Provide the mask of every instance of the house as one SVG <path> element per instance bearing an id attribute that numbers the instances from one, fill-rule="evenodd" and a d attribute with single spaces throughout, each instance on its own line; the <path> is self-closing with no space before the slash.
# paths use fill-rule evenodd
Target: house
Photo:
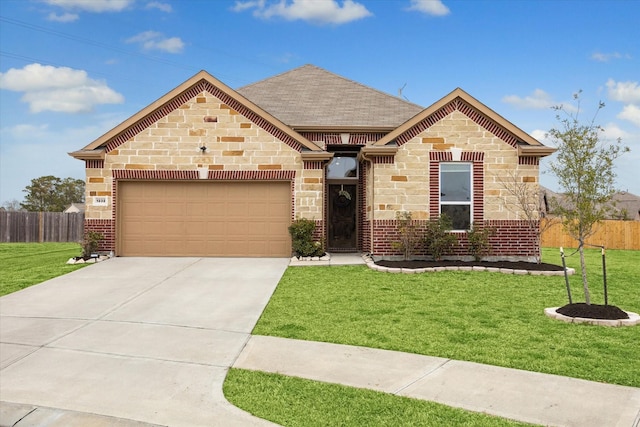
<path id="1" fill-rule="evenodd" d="M 67 213 L 84 213 L 85 211 L 85 204 L 83 203 L 73 203 L 62 212 Z"/>
<path id="2" fill-rule="evenodd" d="M 610 210 L 606 219 L 615 220 L 631 220 L 640 221 L 640 196 L 624 191 L 619 191 L 612 194 Z M 553 203 L 569 203 L 564 201 L 564 194 L 555 192 L 545 187 L 540 186 L 541 206 L 541 211 L 543 215 L 553 215 Z"/>
<path id="3" fill-rule="evenodd" d="M 528 185 L 538 186 L 539 159 L 554 152 L 459 88 L 425 108 L 342 77 L 310 64 L 235 90 L 202 71 L 71 156 L 86 162 L 86 228 L 104 234 L 101 250 L 112 250 L 120 256 L 289 256 L 292 250 L 287 226 L 298 216 L 316 221 L 316 236 L 332 252 L 362 251 L 385 257 L 397 254 L 391 243 L 397 238 L 396 211 L 410 211 L 419 226 L 443 212 L 451 215 L 461 242 L 458 254 L 465 254 L 465 232 L 472 224 L 494 227 L 497 232 L 491 240 L 495 257 L 532 258 L 537 252 L 535 236 L 520 217 L 504 206 L 510 197 L 500 178 L 514 172 Z"/>

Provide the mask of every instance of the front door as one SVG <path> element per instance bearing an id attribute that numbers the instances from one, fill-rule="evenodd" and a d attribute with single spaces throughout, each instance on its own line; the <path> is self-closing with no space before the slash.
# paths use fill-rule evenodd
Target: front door
<path id="1" fill-rule="evenodd" d="M 329 219 L 328 240 L 328 246 L 329 250 L 333 249 L 346 250 L 357 250 L 357 209 L 356 211 L 357 199 L 356 184 L 328 184 L 328 215 Z"/>

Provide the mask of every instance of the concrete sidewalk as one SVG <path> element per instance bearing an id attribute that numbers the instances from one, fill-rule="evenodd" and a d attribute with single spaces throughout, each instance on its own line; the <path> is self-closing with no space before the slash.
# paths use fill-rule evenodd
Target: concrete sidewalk
<path id="1" fill-rule="evenodd" d="M 352 346 L 294 340 L 274 337 L 252 336 L 233 367 L 277 373 L 319 381 L 335 383 L 437 402 L 451 406 L 541 425 L 571 427 L 638 427 L 640 420 L 640 388 L 619 386 L 539 373 L 405 353 Z"/>

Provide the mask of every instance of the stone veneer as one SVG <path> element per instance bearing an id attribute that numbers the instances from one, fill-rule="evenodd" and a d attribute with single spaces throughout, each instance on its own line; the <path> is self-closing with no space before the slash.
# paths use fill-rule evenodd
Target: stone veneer
<path id="1" fill-rule="evenodd" d="M 109 150 L 104 161 L 87 160 L 87 194 L 86 228 L 101 232 L 105 237 L 100 250 L 115 250 L 118 179 L 199 180 L 199 170 L 206 170 L 208 180 L 225 180 L 286 179 L 292 182 L 292 218 L 301 217 L 316 220 L 316 237 L 321 241 L 325 235 L 326 203 L 324 193 L 324 168 L 321 162 L 302 162 L 298 147 L 273 135 L 280 135 L 249 119 L 252 114 L 242 114 L 213 94 L 213 90 L 196 92 L 182 104 L 170 109 L 151 124 L 140 125 L 138 133 L 121 142 L 116 138 L 107 144 Z M 439 214 L 439 163 L 452 160 L 450 149 L 454 147 L 462 150 L 462 161 L 474 164 L 473 215 L 475 223 L 493 227 L 497 232 L 491 240 L 494 256 L 529 258 L 536 256 L 538 250 L 534 233 L 523 219 L 522 213 L 512 208 L 518 204 L 502 183 L 516 178 L 527 185 L 538 186 L 538 158 L 518 158 L 516 143 L 493 123 L 489 123 L 467 104 L 457 102 L 444 107 L 415 129 L 398 139 L 399 148 L 396 155 L 377 158 L 372 163 L 362 162 L 359 200 L 358 249 L 378 255 L 398 255 L 390 243 L 397 239 L 396 211 L 410 211 L 419 226 Z M 363 134 L 349 137 L 349 144 L 362 145 L 381 138 L 379 134 Z M 331 135 L 305 133 L 310 140 L 320 139 L 324 148 L 329 143 L 338 143 L 342 139 Z M 461 232 L 455 255 L 466 255 L 466 234 Z M 108 197 L 107 207 L 92 205 L 93 197 Z"/>
<path id="2" fill-rule="evenodd" d="M 515 255 L 521 259 L 532 259 L 538 252 L 535 231 L 530 228 L 514 197 L 505 187 L 505 183 L 513 182 L 514 178 L 525 185 L 534 187 L 538 185 L 538 159 L 523 159 L 518 157 L 517 147 L 487 130 L 468 115 L 455 109 L 430 126 L 405 141 L 398 149 L 393 162 L 374 162 L 375 172 L 367 174 L 366 215 L 364 219 L 368 246 L 363 247 L 365 251 L 384 256 L 399 255 L 398 251 L 392 248 L 392 241 L 398 241 L 396 211 L 410 211 L 418 227 L 439 214 L 439 163 L 453 161 L 450 149 L 454 147 L 462 150 L 461 162 L 472 163 L 474 185 L 472 207 L 474 223 L 494 228 L 497 232 L 491 239 L 492 255 L 498 257 L 511 257 Z M 458 236 L 460 244 L 453 255 L 467 255 L 467 244 L 465 232 L 459 232 Z M 370 245 L 371 221 L 373 216 L 374 243 Z"/>
<path id="3" fill-rule="evenodd" d="M 106 235 L 100 250 L 115 250 L 115 226 L 118 179 L 156 179 L 160 180 L 199 179 L 198 169 L 208 170 L 208 179 L 265 180 L 280 179 L 280 172 L 289 172 L 293 191 L 292 218 L 298 216 L 313 219 L 322 218 L 324 170 L 311 165 L 305 168 L 298 151 L 277 138 L 208 92 L 203 91 L 168 113 L 121 144 L 107 144 L 111 149 L 107 152 L 104 162 L 86 161 L 87 186 L 86 229 L 98 231 Z M 92 204 L 93 197 L 108 197 L 108 206 L 96 206 Z"/>

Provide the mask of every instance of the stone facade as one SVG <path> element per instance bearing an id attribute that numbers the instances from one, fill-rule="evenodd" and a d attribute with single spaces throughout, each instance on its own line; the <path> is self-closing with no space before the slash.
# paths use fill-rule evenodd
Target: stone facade
<path id="1" fill-rule="evenodd" d="M 539 158 L 551 153 L 536 141 L 460 90 L 455 91 L 394 130 L 383 132 L 373 127 L 368 131 L 361 127 L 352 132 L 308 129 L 300 133 L 284 124 L 206 73 L 202 72 L 93 143 L 72 155 L 86 162 L 86 229 L 101 232 L 105 237 L 100 250 L 116 250 L 118 206 L 118 183 L 124 180 L 181 180 L 286 181 L 291 183 L 291 220 L 300 217 L 315 220 L 317 240 L 326 240 L 331 214 L 328 210 L 326 168 L 333 152 L 348 151 L 354 155 L 360 150 L 360 177 L 357 183 L 356 220 L 357 250 L 385 257 L 400 255 L 392 243 L 398 240 L 396 212 L 409 211 L 419 229 L 440 214 L 440 163 L 460 161 L 471 165 L 473 181 L 471 209 L 475 227 L 490 227 L 496 231 L 491 240 L 494 257 L 532 259 L 538 251 L 535 231 L 507 187 L 515 181 L 534 189 L 538 186 Z M 468 242 L 464 231 L 456 231 L 460 244 L 453 255 L 467 255 Z M 455 150 L 460 151 L 460 159 L 453 159 Z M 362 153 L 372 148 L 370 157 Z"/>

